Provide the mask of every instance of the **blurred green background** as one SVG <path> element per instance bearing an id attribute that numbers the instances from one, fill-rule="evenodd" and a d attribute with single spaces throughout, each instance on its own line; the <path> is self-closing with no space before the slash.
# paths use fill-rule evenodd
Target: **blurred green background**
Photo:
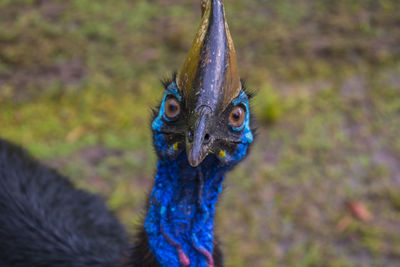
<path id="1" fill-rule="evenodd" d="M 218 206 L 217 227 L 222 240 L 228 266 L 400 266 L 400 0 L 225 0 L 226 10 L 240 65 L 241 76 L 247 79 L 247 87 L 258 92 L 253 104 L 259 127 L 257 140 L 250 156 L 226 180 L 227 188 Z M 146 193 L 151 189 L 156 157 L 152 148 L 149 122 L 150 108 L 158 103 L 163 91 L 159 78 L 167 78 L 181 66 L 193 39 L 200 20 L 199 1 L 165 0 L 108 1 L 104 0 L 0 0 L 0 136 L 23 145 L 37 157 L 69 176 L 79 187 L 104 194 L 109 204 L 128 227 L 138 224 Z"/>

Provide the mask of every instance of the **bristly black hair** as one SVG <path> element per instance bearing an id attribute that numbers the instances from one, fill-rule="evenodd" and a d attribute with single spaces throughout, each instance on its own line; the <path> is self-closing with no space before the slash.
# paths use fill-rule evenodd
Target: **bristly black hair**
<path id="1" fill-rule="evenodd" d="M 250 109 L 252 105 L 251 103 L 251 99 L 257 94 L 256 90 L 253 89 L 251 90 L 247 88 L 245 79 L 241 79 L 242 89 L 250 100 Z M 251 130 L 253 134 L 254 140 L 256 139 L 258 135 L 257 126 L 253 126 L 256 125 L 257 125 L 256 120 L 256 119 L 253 113 L 251 111 L 250 116 L 250 118 Z M 249 152 L 252 146 L 252 145 L 249 146 Z M 247 155 L 250 154 L 248 151 Z M 253 142 L 254 144 L 254 141 Z"/>
<path id="2" fill-rule="evenodd" d="M 165 90 L 172 82 L 175 82 L 177 76 L 177 72 L 175 71 L 174 70 L 173 74 L 166 78 L 161 78 L 160 81 Z M 151 117 L 150 115 L 151 120 L 150 121 L 150 126 L 152 122 L 155 118 L 156 118 L 159 112 L 160 106 L 161 106 L 159 102 L 156 106 L 151 108 L 150 113 L 151 111 Z"/>
<path id="3" fill-rule="evenodd" d="M 253 89 L 249 89 L 247 88 L 247 84 L 245 79 L 240 79 L 242 89 L 249 99 L 251 105 L 251 100 L 257 93 L 257 91 Z M 175 70 L 169 78 L 163 78 L 160 80 L 165 90 L 172 82 L 176 82 L 177 73 Z M 160 108 L 160 104 L 157 105 L 157 106 L 151 109 L 151 123 L 157 116 Z M 250 114 L 251 125 L 255 125 L 256 124 L 256 120 L 253 113 Z M 257 132 L 257 128 L 256 126 L 252 126 L 251 130 L 252 130 L 254 137 L 258 136 Z"/>
<path id="4" fill-rule="evenodd" d="M 159 112 L 160 107 L 159 103 L 158 105 L 150 109 L 151 114 L 150 119 L 151 117 L 150 123 L 150 127 L 151 125 L 151 124 L 157 116 Z"/>
<path id="5" fill-rule="evenodd" d="M 176 81 L 177 73 L 175 70 L 172 75 L 170 77 L 166 78 L 162 78 L 161 81 L 161 82 L 165 89 L 171 84 L 171 83 Z"/>
<path id="6" fill-rule="evenodd" d="M 256 95 L 256 91 L 255 90 L 251 90 L 247 88 L 246 80 L 244 79 L 240 79 L 242 89 L 250 100 L 252 98 Z M 163 78 L 160 80 L 162 84 L 165 89 L 173 82 L 176 82 L 177 74 L 177 73 L 178 72 L 174 71 L 171 76 L 167 78 Z"/>
<path id="7" fill-rule="evenodd" d="M 242 89 L 245 93 L 249 99 L 249 100 L 253 98 L 256 94 L 256 91 L 255 90 L 251 90 L 247 88 L 247 84 L 245 79 L 240 79 L 241 83 Z"/>

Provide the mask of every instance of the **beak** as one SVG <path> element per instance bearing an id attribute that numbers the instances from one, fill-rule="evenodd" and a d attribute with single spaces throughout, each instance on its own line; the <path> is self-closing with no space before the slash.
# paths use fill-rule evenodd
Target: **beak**
<path id="1" fill-rule="evenodd" d="M 191 129 L 187 132 L 186 145 L 187 156 L 189 164 L 193 167 L 197 167 L 205 158 L 208 154 L 208 152 L 210 145 L 211 137 L 209 133 L 209 127 L 208 123 L 211 112 L 210 108 L 203 106 L 197 113 L 195 116 L 198 119 L 195 119 L 195 126 L 192 133 Z"/>
<path id="2" fill-rule="evenodd" d="M 230 32 L 226 21 L 224 5 L 224 0 L 201 0 L 202 18 L 200 26 L 188 56 L 181 70 L 176 77 L 176 83 L 179 89 L 182 90 L 190 115 L 188 129 L 186 135 L 186 151 L 189 164 L 193 167 L 197 167 L 207 156 L 212 149 L 213 141 L 213 137 L 210 133 L 214 133 L 215 123 L 215 118 L 219 117 L 232 100 L 238 96 L 242 89 L 237 65 L 236 54 Z"/>

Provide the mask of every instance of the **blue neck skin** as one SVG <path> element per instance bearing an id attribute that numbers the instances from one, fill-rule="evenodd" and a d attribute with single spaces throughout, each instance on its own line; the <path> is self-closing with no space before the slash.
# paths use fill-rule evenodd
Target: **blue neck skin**
<path id="1" fill-rule="evenodd" d="M 222 185 L 227 168 L 218 165 L 218 161 L 214 156 L 210 156 L 197 168 L 191 167 L 187 161 L 186 153 L 181 153 L 176 160 L 160 160 L 155 178 L 155 185 L 151 194 L 150 205 L 146 219 L 145 226 L 149 239 L 150 246 L 159 263 L 163 266 L 207 266 L 213 266 L 212 254 L 213 248 L 214 217 L 215 207 Z"/>
<path id="2" fill-rule="evenodd" d="M 145 227 L 149 240 L 149 245 L 152 252 L 161 266 L 177 267 L 182 266 L 205 266 L 210 267 L 214 266 L 212 257 L 214 234 L 214 219 L 215 205 L 222 190 L 222 185 L 226 172 L 239 162 L 247 152 L 248 144 L 239 144 L 235 152 L 222 158 L 212 155 L 207 156 L 205 160 L 196 168 L 191 167 L 187 160 L 186 152 L 182 151 L 175 160 L 167 157 L 159 160 L 157 172 L 155 176 L 155 184 L 151 193 L 150 204 L 145 222 Z"/>
<path id="3" fill-rule="evenodd" d="M 168 146 L 160 129 L 166 119 L 163 113 L 165 100 L 168 94 L 173 94 L 180 100 L 180 96 L 174 83 L 166 90 L 158 115 L 153 122 L 154 141 L 159 157 L 154 186 L 150 198 L 150 203 L 144 226 L 148 236 L 150 249 L 161 266 L 176 267 L 185 266 L 214 267 L 213 259 L 214 221 L 215 206 L 222 188 L 222 183 L 226 173 L 246 155 L 249 144 L 254 140 L 249 123 L 250 119 L 248 112 L 243 127 L 232 130 L 243 131 L 242 143 L 237 144 L 234 152 L 228 153 L 222 150 L 218 153 L 208 155 L 199 166 L 195 168 L 190 166 L 184 149 L 180 150 L 174 145 Z M 243 103 L 249 111 L 247 94 L 242 93 L 232 102 L 236 105 Z"/>

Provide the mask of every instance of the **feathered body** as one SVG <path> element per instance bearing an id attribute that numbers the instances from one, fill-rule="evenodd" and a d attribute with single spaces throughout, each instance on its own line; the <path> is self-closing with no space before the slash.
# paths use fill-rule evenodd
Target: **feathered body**
<path id="1" fill-rule="evenodd" d="M 102 198 L 77 189 L 63 176 L 33 159 L 22 149 L 10 143 L 0 139 L 0 266 L 59 266 L 72 267 L 101 266 L 118 266 L 126 256 L 129 247 L 127 235 L 124 229 L 115 217 L 106 207 Z"/>

